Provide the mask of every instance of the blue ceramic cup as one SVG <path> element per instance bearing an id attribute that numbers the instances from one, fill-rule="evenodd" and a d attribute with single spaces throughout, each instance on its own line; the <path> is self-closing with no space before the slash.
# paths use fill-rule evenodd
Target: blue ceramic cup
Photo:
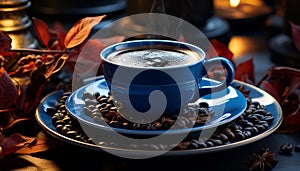
<path id="1" fill-rule="evenodd" d="M 183 42 L 164 40 L 147 39 L 143 40 L 128 41 L 112 45 L 102 50 L 100 55 L 102 59 L 104 77 L 111 92 L 117 102 L 116 104 L 119 108 L 121 113 L 126 119 L 139 118 L 134 120 L 135 122 L 139 121 L 143 123 L 147 123 L 152 121 L 163 115 L 168 116 L 177 115 L 183 107 L 194 100 L 202 96 L 223 90 L 230 85 L 234 78 L 234 68 L 231 62 L 225 58 L 219 56 L 205 61 L 205 52 L 199 47 Z M 223 66 L 226 70 L 226 80 L 217 85 L 213 86 L 200 87 L 200 82 L 207 72 L 213 66 Z M 176 64 L 172 64 L 172 55 L 160 53 L 162 51 L 168 51 L 185 55 L 189 58 L 197 58 L 185 63 Z M 131 55 L 140 58 L 144 58 L 149 53 L 149 49 L 152 54 L 154 50 L 156 54 L 151 56 L 150 65 L 146 66 L 149 62 L 148 58 L 144 62 L 136 63 L 129 60 Z M 117 55 L 120 61 L 112 60 Z M 182 59 L 175 58 L 175 62 Z M 123 56 L 129 56 L 128 59 Z M 165 58 L 171 58 L 166 61 Z M 170 63 L 170 65 L 164 65 Z"/>

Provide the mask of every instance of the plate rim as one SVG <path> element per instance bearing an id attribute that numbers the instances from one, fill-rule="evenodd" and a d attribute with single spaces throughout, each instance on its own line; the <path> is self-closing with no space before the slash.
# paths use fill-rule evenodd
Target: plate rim
<path id="1" fill-rule="evenodd" d="M 240 85 L 244 85 L 253 89 L 263 94 L 268 96 L 272 99 L 274 103 L 278 113 L 277 112 L 278 117 L 277 121 L 267 130 L 259 134 L 247 139 L 227 144 L 213 147 L 203 148 L 198 149 L 180 150 L 172 150 L 162 154 L 162 156 L 176 156 L 187 155 L 202 154 L 221 151 L 239 147 L 258 141 L 268 136 L 277 130 L 283 121 L 283 117 L 282 110 L 279 104 L 275 98 L 268 93 L 261 89 L 255 86 L 238 80 L 234 80 L 234 82 Z M 67 137 L 53 130 L 44 123 L 41 118 L 39 111 L 43 103 L 47 98 L 55 93 L 63 90 L 58 90 L 49 94 L 42 99 L 36 111 L 35 116 L 38 123 L 46 132 L 55 138 L 68 143 L 82 147 L 95 150 L 100 151 L 112 150 L 120 153 L 136 155 L 143 155 L 147 154 L 152 155 L 155 151 L 147 150 L 128 149 L 97 145 L 83 142 Z M 162 151 L 156 151 L 156 153 L 161 154 Z"/>

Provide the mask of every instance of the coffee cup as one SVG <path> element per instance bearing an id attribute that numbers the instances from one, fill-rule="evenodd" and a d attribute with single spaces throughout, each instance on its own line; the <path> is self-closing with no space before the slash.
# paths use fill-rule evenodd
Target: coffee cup
<path id="1" fill-rule="evenodd" d="M 146 39 L 144 40 L 136 40 L 117 43 L 103 49 L 100 54 L 102 61 L 104 77 L 107 83 L 109 89 L 115 100 L 115 104 L 119 109 L 119 111 L 125 118 L 135 122 L 144 123 L 148 123 L 155 120 L 160 116 L 172 116 L 177 115 L 188 103 L 192 103 L 195 99 L 212 93 L 221 91 L 230 85 L 234 78 L 234 68 L 231 62 L 225 58 L 221 57 L 217 57 L 207 60 L 205 58 L 205 52 L 200 48 L 191 44 L 177 41 L 167 40 Z M 201 87 L 201 81 L 212 66 L 223 66 L 226 71 L 226 79 L 216 85 Z"/>

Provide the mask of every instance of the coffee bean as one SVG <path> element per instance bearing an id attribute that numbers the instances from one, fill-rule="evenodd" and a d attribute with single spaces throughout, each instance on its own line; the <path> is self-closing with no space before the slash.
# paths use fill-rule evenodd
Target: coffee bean
<path id="1" fill-rule="evenodd" d="M 75 138 L 77 134 L 77 131 L 69 131 L 66 133 L 66 137 L 67 136 L 71 138 Z"/>
<path id="2" fill-rule="evenodd" d="M 238 129 L 239 130 L 235 130 L 234 133 L 237 134 L 242 134 L 242 131 Z"/>
<path id="3" fill-rule="evenodd" d="M 252 114 L 253 110 L 249 109 L 248 108 L 245 112 L 245 114 Z"/>
<path id="4" fill-rule="evenodd" d="M 48 107 L 46 110 L 47 113 L 51 115 L 54 115 L 56 112 L 56 108 L 52 107 Z"/>
<path id="5" fill-rule="evenodd" d="M 122 127 L 122 123 L 118 121 L 111 121 L 110 123 L 109 121 L 109 126 L 117 128 L 121 128 Z"/>
<path id="6" fill-rule="evenodd" d="M 239 141 L 240 140 L 244 140 L 245 138 L 244 134 L 241 132 L 239 132 L 235 134 L 236 139 Z"/>
<path id="7" fill-rule="evenodd" d="M 255 125 L 255 126 L 259 132 L 261 132 L 265 130 L 266 128 L 262 125 Z"/>
<path id="8" fill-rule="evenodd" d="M 190 148 L 192 149 L 196 149 L 199 148 L 199 142 L 196 140 L 192 140 L 190 144 Z"/>
<path id="9" fill-rule="evenodd" d="M 106 109 L 102 108 L 101 110 L 100 108 L 100 112 L 105 115 L 106 114 L 110 112 L 108 109 Z"/>
<path id="10" fill-rule="evenodd" d="M 103 108 L 109 110 L 110 110 L 110 109 L 112 106 L 112 104 L 108 104 L 110 103 L 106 104 L 107 105 Z"/>
<path id="11" fill-rule="evenodd" d="M 248 120 L 253 123 L 256 123 L 260 121 L 255 115 L 251 115 L 253 116 L 248 117 Z"/>
<path id="12" fill-rule="evenodd" d="M 228 137 L 224 134 L 223 133 L 219 133 L 219 137 L 222 142 L 227 142 L 228 141 Z"/>
<path id="13" fill-rule="evenodd" d="M 75 138 L 76 140 L 84 142 L 85 140 L 85 138 L 81 135 L 76 135 Z"/>
<path id="14" fill-rule="evenodd" d="M 209 108 L 209 104 L 206 102 L 200 102 L 199 104 L 200 108 Z"/>
<path id="15" fill-rule="evenodd" d="M 58 120 L 55 122 L 55 126 L 60 125 L 65 125 L 65 122 L 62 120 Z"/>
<path id="16" fill-rule="evenodd" d="M 257 114 L 252 115 L 254 116 L 258 119 L 261 120 L 264 116 L 265 115 L 259 114 L 255 113 Z"/>
<path id="17" fill-rule="evenodd" d="M 234 131 L 239 130 L 239 126 L 236 126 L 238 125 L 234 122 L 235 123 L 232 123 L 230 127 L 232 131 Z"/>
<path id="18" fill-rule="evenodd" d="M 252 135 L 256 135 L 260 132 L 259 131 L 256 127 L 252 127 L 252 130 L 250 131 Z"/>
<path id="19" fill-rule="evenodd" d="M 261 119 L 265 121 L 266 121 L 270 124 L 274 121 L 274 117 L 272 116 L 266 116 Z"/>
<path id="20" fill-rule="evenodd" d="M 110 96 L 107 100 L 108 105 L 109 104 L 113 104 L 112 105 L 114 104 L 114 100 L 112 96 Z"/>
<path id="21" fill-rule="evenodd" d="M 61 113 L 56 113 L 52 116 L 51 120 L 52 118 L 52 123 L 54 123 L 55 125 L 56 121 L 60 120 L 64 118 L 64 115 Z"/>
<path id="22" fill-rule="evenodd" d="M 214 143 L 208 140 L 209 141 L 207 141 L 204 143 L 208 146 L 206 147 L 214 147 L 215 146 Z"/>
<path id="23" fill-rule="evenodd" d="M 253 127 L 253 123 L 250 122 L 246 120 L 244 123 L 244 127 Z"/>
<path id="24" fill-rule="evenodd" d="M 64 125 L 56 125 L 56 127 L 55 127 L 57 132 L 60 133 L 62 132 L 62 127 L 63 129 Z"/>
<path id="25" fill-rule="evenodd" d="M 207 148 L 208 147 L 206 143 L 202 142 L 199 142 L 198 144 L 198 148 Z"/>
<path id="26" fill-rule="evenodd" d="M 256 110 L 252 113 L 257 114 L 265 115 L 267 112 L 266 110 L 262 109 L 258 109 Z"/>
<path id="27" fill-rule="evenodd" d="M 100 93 L 98 92 L 94 92 L 93 95 L 95 98 L 96 100 L 100 95 Z"/>
<path id="28" fill-rule="evenodd" d="M 284 144 L 280 146 L 280 150 L 282 154 L 286 154 L 287 155 L 291 154 L 291 153 L 293 150 L 293 145 L 291 144 Z"/>
<path id="29" fill-rule="evenodd" d="M 265 116 L 269 116 L 273 117 L 273 114 L 269 112 L 268 111 L 265 115 Z"/>
<path id="30" fill-rule="evenodd" d="M 64 92 L 62 95 L 62 97 L 65 96 L 67 97 L 73 93 L 71 92 Z"/>
<path id="31" fill-rule="evenodd" d="M 117 111 L 118 109 L 118 108 L 113 106 L 109 108 L 111 109 L 109 110 L 113 111 Z"/>
<path id="32" fill-rule="evenodd" d="M 58 109 L 63 105 L 65 104 L 61 103 L 57 102 L 59 103 L 56 103 L 55 108 Z"/>
<path id="33" fill-rule="evenodd" d="M 235 139 L 235 135 L 234 134 L 229 128 L 225 128 L 224 132 L 225 134 L 225 136 L 226 134 L 229 139 L 229 141 L 231 141 Z"/>
<path id="34" fill-rule="evenodd" d="M 251 136 L 251 132 L 246 130 L 243 132 L 243 134 L 245 137 L 246 138 L 250 138 Z"/>
<path id="35" fill-rule="evenodd" d="M 106 97 L 104 97 L 100 99 L 97 101 L 100 103 L 107 103 L 108 98 Z"/>
<path id="36" fill-rule="evenodd" d="M 253 105 L 256 107 L 260 105 L 261 104 L 257 101 L 253 101 L 252 104 Z"/>
<path id="37" fill-rule="evenodd" d="M 222 145 L 223 144 L 221 140 L 219 139 L 209 139 L 209 141 L 210 141 L 216 146 Z"/>
<path id="38" fill-rule="evenodd" d="M 62 119 L 67 125 L 70 121 L 71 123 L 71 118 L 69 116 L 66 116 Z"/>

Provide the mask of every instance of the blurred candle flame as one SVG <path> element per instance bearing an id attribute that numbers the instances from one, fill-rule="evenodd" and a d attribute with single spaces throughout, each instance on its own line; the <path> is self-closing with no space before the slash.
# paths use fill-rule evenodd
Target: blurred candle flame
<path id="1" fill-rule="evenodd" d="M 240 5 L 240 0 L 230 0 L 230 6 L 234 8 L 238 7 L 239 3 Z"/>

